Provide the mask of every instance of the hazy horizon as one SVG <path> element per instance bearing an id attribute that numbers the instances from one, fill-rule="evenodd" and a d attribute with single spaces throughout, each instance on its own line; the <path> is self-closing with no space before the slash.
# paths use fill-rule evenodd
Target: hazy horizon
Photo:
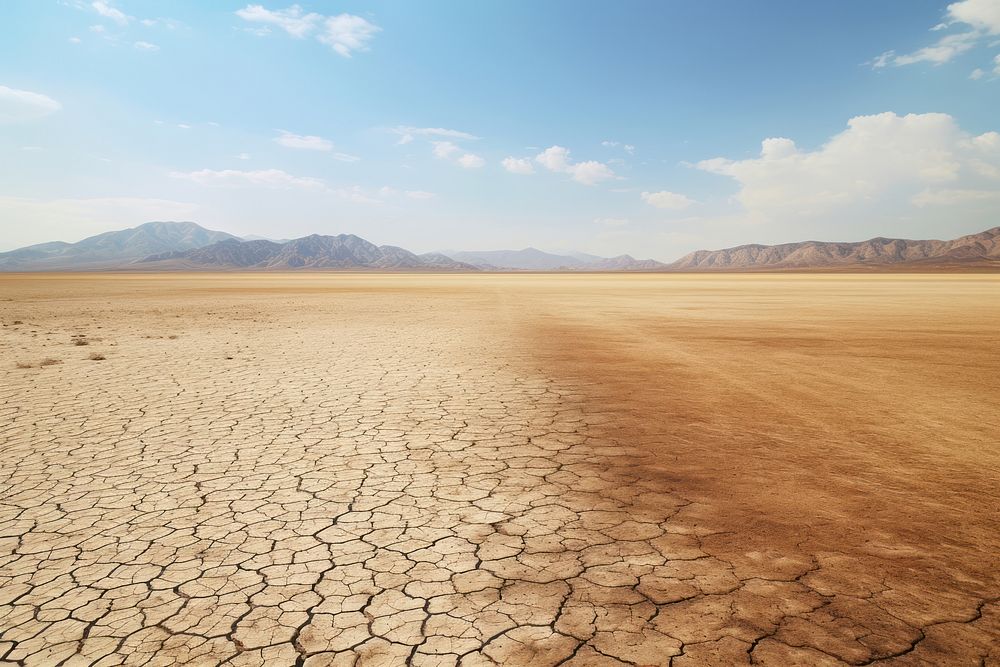
<path id="1" fill-rule="evenodd" d="M 635 3 L 586 12 L 566 1 L 543 4 L 434 2 L 180 3 L 66 0 L 5 3 L 0 43 L 0 173 L 0 251 L 52 240 L 70 241 L 155 220 L 187 220 L 236 235 L 279 238 L 345 233 L 419 252 L 525 248 L 673 260 L 692 250 L 816 240 L 859 241 L 878 236 L 945 240 L 1000 225 L 1000 123 L 989 109 L 1000 108 L 1000 10 L 995 0 L 846 3 Z"/>

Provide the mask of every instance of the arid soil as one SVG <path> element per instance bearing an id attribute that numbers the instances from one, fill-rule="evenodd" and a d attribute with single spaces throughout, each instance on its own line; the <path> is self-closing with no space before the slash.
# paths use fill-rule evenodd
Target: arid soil
<path id="1" fill-rule="evenodd" d="M 333 274 L 4 275 L 0 286 L 0 664 L 57 665 L 867 665 L 1000 665 L 1000 275 L 393 275 Z"/>

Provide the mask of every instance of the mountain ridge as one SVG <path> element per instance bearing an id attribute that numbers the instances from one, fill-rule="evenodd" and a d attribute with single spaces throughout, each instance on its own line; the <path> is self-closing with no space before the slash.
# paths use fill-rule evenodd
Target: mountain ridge
<path id="1" fill-rule="evenodd" d="M 907 268 L 980 265 L 985 268 L 1000 268 L 1000 226 L 949 240 L 920 240 L 879 237 L 857 242 L 834 242 L 808 241 L 773 245 L 749 244 L 716 250 L 701 250 L 690 253 L 668 265 L 670 271 L 750 270 L 860 269 L 865 268 Z"/>
<path id="2" fill-rule="evenodd" d="M 418 254 L 397 246 L 375 244 L 353 234 L 324 235 L 316 234 L 288 240 L 272 240 L 259 237 L 240 238 L 225 232 L 210 230 L 191 222 L 150 222 L 127 229 L 105 232 L 74 243 L 52 241 L 0 253 L 0 271 L 135 270 L 307 270 L 444 271 L 592 271 L 687 272 L 746 271 L 1000 270 L 1000 226 L 949 240 L 920 240 L 879 237 L 857 242 L 807 241 L 772 245 L 748 244 L 723 249 L 694 251 L 669 264 L 622 255 L 607 258 L 581 253 L 553 254 L 530 247 L 519 250 L 471 251 L 449 251 Z"/>

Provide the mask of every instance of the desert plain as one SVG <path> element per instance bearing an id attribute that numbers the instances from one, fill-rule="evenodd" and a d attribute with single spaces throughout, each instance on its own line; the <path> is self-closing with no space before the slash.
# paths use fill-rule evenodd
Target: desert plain
<path id="1" fill-rule="evenodd" d="M 356 273 L 4 274 L 0 281 L 0 665 L 49 665 L 986 665 L 1000 665 L 1000 275 L 795 275 L 422 275 Z"/>

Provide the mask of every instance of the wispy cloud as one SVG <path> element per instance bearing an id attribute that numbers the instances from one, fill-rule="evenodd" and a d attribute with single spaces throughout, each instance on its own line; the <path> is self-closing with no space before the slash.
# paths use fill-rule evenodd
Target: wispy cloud
<path id="1" fill-rule="evenodd" d="M 966 31 L 944 35 L 935 42 L 910 53 L 899 54 L 894 50 L 885 51 L 868 63 L 876 70 L 890 66 L 904 66 L 919 63 L 929 63 L 933 65 L 940 65 L 951 61 L 960 55 L 971 50 L 993 36 L 1000 35 L 1000 2 L 996 0 L 961 0 L 948 5 L 944 20 L 931 28 L 931 31 L 939 31 L 948 29 L 955 25 L 966 26 Z"/>
<path id="2" fill-rule="evenodd" d="M 432 137 L 460 140 L 478 140 L 479 137 L 466 132 L 452 129 L 433 127 L 396 126 L 390 130 L 400 136 L 398 144 L 407 144 L 412 142 L 417 137 L 427 138 Z"/>
<path id="3" fill-rule="evenodd" d="M 190 172 L 170 172 L 170 177 L 177 179 L 189 181 L 203 186 L 218 187 L 258 187 L 284 189 L 327 190 L 326 186 L 322 180 L 311 177 L 294 176 L 282 170 L 272 169 L 248 171 L 234 170 L 216 170 L 204 169 Z"/>
<path id="4" fill-rule="evenodd" d="M 320 42 L 328 46 L 341 56 L 351 58 L 354 52 L 369 50 L 369 43 L 382 28 L 359 16 L 345 13 L 333 16 L 326 16 L 313 12 L 306 12 L 297 4 L 284 9 L 270 10 L 259 4 L 251 4 L 235 12 L 237 16 L 247 22 L 279 28 L 292 37 L 301 39 L 312 36 Z M 254 30 L 254 35 L 263 36 L 269 34 L 270 30 Z"/>
<path id="5" fill-rule="evenodd" d="M 97 0 L 91 3 L 91 7 L 100 15 L 105 18 L 109 19 L 121 26 L 125 26 L 132 18 L 109 3 L 99 0 Z"/>
<path id="6" fill-rule="evenodd" d="M 62 108 L 60 103 L 45 94 L 29 91 L 16 89 L 0 85 L 0 122 L 10 123 L 34 120 L 48 115 L 58 111 Z"/>
<path id="7" fill-rule="evenodd" d="M 149 42 L 143 41 L 136 41 L 133 45 L 137 50 L 148 51 L 152 52 L 159 51 L 160 47 L 157 45 Z"/>
<path id="8" fill-rule="evenodd" d="M 279 134 L 274 140 L 278 144 L 289 148 L 329 152 L 332 151 L 334 146 L 332 141 L 315 135 L 300 135 L 284 130 L 278 130 Z"/>

